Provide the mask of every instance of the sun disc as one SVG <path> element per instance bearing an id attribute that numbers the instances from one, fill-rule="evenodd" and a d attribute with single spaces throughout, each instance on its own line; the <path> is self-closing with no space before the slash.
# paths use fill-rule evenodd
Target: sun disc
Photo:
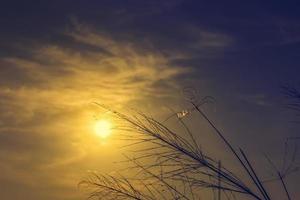
<path id="1" fill-rule="evenodd" d="M 111 130 L 112 126 L 110 122 L 106 120 L 101 120 L 97 121 L 94 128 L 95 128 L 95 133 L 102 138 L 106 138 L 111 134 Z"/>

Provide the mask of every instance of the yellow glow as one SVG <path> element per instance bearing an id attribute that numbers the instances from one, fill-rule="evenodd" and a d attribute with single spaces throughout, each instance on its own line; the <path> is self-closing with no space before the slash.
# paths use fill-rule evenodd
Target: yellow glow
<path id="1" fill-rule="evenodd" d="M 112 126 L 110 122 L 107 120 L 100 120 L 96 122 L 95 125 L 94 130 L 95 128 L 95 133 L 102 138 L 107 138 L 110 134 L 111 136 L 111 130 Z"/>

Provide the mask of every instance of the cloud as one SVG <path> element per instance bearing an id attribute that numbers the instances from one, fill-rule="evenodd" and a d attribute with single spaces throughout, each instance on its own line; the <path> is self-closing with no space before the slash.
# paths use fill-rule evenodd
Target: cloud
<path id="1" fill-rule="evenodd" d="M 186 25 L 186 30 L 190 37 L 192 41 L 190 46 L 195 50 L 204 50 L 208 51 L 209 50 L 213 50 L 217 51 L 218 50 L 222 50 L 231 46 L 235 43 L 234 38 L 229 35 L 226 34 L 221 32 L 214 32 L 206 30 L 202 27 L 198 27 L 194 25 L 188 25 L 187 27 Z"/>
<path id="2" fill-rule="evenodd" d="M 172 91 L 180 87 L 175 78 L 180 75 L 190 72 L 190 68 L 171 65 L 168 57 L 154 50 L 144 50 L 140 49 L 132 43 L 118 41 L 105 34 L 94 31 L 89 27 L 77 24 L 74 29 L 70 29 L 61 35 L 70 39 L 68 44 L 48 44 L 42 42 L 35 47 L 26 46 L 22 49 L 27 51 L 28 56 L 19 56 L 13 55 L 2 57 L 0 61 L 1 65 L 0 72 L 2 78 L 0 82 L 0 153 L 1 161 L 0 170 L 8 174 L 1 180 L 5 182 L 31 185 L 36 188 L 41 188 L 40 181 L 44 181 L 49 187 L 62 185 L 72 189 L 80 179 L 80 169 L 98 165 L 101 159 L 94 153 L 98 151 L 92 135 L 87 127 L 93 120 L 92 116 L 97 112 L 91 105 L 92 100 L 111 105 L 126 107 L 130 102 L 139 101 L 148 102 L 155 98 L 172 96 Z M 56 180 L 57 176 L 65 177 L 65 179 Z M 80 46 L 83 48 L 72 48 L 72 46 Z"/>
<path id="3" fill-rule="evenodd" d="M 2 162 L 0 169 L 6 174 L 0 182 L 10 184 L 21 185 L 31 191 L 40 190 L 33 198 L 38 198 L 44 194 L 43 189 L 59 191 L 56 196 L 48 199 L 65 199 L 73 194 L 77 184 L 87 170 L 92 169 L 108 170 L 112 169 L 111 163 L 102 160 L 111 160 L 119 156 L 120 152 L 114 154 L 112 148 L 102 146 L 92 133 L 91 125 L 99 111 L 90 103 L 96 101 L 119 108 L 126 107 L 132 107 L 143 110 L 149 113 L 162 115 L 169 111 L 164 105 L 170 105 L 178 100 L 178 95 L 184 86 L 185 81 L 191 82 L 190 75 L 195 71 L 188 65 L 182 65 L 177 60 L 188 60 L 196 55 L 183 52 L 188 49 L 194 51 L 216 50 L 231 45 L 232 39 L 220 33 L 214 33 L 190 26 L 184 26 L 180 34 L 188 36 L 186 40 L 180 42 L 186 44 L 183 49 L 174 49 L 170 46 L 156 46 L 154 40 L 159 42 L 159 38 L 148 38 L 147 42 L 143 43 L 131 37 L 124 39 L 115 34 L 80 23 L 72 18 L 72 25 L 67 27 L 65 31 L 56 35 L 49 41 L 41 40 L 25 42 L 14 47 L 18 53 L 2 54 L 0 60 L 0 74 L 2 78 L 0 82 L 0 157 Z"/>
<path id="4" fill-rule="evenodd" d="M 246 95 L 245 94 L 241 95 L 238 95 L 238 98 L 243 101 L 247 103 L 252 104 L 258 106 L 272 106 L 272 105 L 271 101 L 272 102 L 268 97 L 267 95 L 263 94 L 250 94 Z"/>

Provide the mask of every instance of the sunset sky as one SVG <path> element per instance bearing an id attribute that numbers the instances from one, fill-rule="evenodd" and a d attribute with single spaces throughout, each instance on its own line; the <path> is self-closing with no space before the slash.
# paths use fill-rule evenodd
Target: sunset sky
<path id="1" fill-rule="evenodd" d="M 179 111 L 187 106 L 184 89 L 191 88 L 197 92 L 198 98 L 213 96 L 215 100 L 214 104 L 206 105 L 205 111 L 233 144 L 244 148 L 254 160 L 263 160 L 263 153 L 267 153 L 279 166 L 282 157 L 284 141 L 289 137 L 299 137 L 300 125 L 291 121 L 299 120 L 294 112 L 285 108 L 288 101 L 282 93 L 282 85 L 300 86 L 300 4 L 295 1 L 268 2 L 256 1 L 233 1 L 153 0 L 149 1 L 135 0 L 67 0 L 23 1 L 12 0 L 0 2 L 0 200 L 70 200 L 85 199 L 86 192 L 78 188 L 77 184 L 91 171 L 103 173 L 112 173 L 120 167 L 113 163 L 120 160 L 125 150 L 119 148 L 125 143 L 117 140 L 113 129 L 110 137 L 99 136 L 95 127 L 99 120 L 109 121 L 114 127 L 113 119 L 92 102 L 98 102 L 122 110 L 134 109 L 153 116 L 159 120 L 163 120 L 171 114 L 172 110 Z M 289 187 L 295 199 L 299 195 L 300 173 L 289 178 Z M 203 145 L 213 152 L 218 152 L 221 144 L 215 144 L 205 135 L 199 137 Z M 209 128 L 201 122 L 199 131 L 210 132 Z M 191 127 L 199 125 L 195 119 L 191 119 Z M 297 158 L 300 165 L 299 154 Z"/>

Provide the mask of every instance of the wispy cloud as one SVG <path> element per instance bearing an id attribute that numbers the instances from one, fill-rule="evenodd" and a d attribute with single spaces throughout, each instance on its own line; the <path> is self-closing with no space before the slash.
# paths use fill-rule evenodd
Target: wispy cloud
<path id="1" fill-rule="evenodd" d="M 92 119 L 93 109 L 90 104 L 93 100 L 110 105 L 126 106 L 133 101 L 152 101 L 148 97 L 168 96 L 168 94 L 159 91 L 173 90 L 179 87 L 174 77 L 185 73 L 189 73 L 191 69 L 170 65 L 168 57 L 154 50 L 144 50 L 140 49 L 130 42 L 123 42 L 117 41 L 107 35 L 94 31 L 89 27 L 77 24 L 74 28 L 62 33 L 66 37 L 70 37 L 73 43 L 89 46 L 94 48 L 73 49 L 68 45 L 56 45 L 40 43 L 37 47 L 24 46 L 28 56 L 19 57 L 14 55 L 1 58 L 1 65 L 0 72 L 2 77 L 0 88 L 0 125 L 0 153 L 1 161 L 0 170 L 7 174 L 6 179 L 10 179 L 19 184 L 26 184 L 31 182 L 33 187 L 39 188 L 42 180 L 47 184 L 53 184 L 57 187 L 61 184 L 72 188 L 80 178 L 80 171 L 76 176 L 74 170 L 84 163 L 85 167 L 91 166 L 86 159 L 92 160 L 88 152 L 95 156 L 87 145 L 88 136 L 85 132 L 90 131 L 86 127 Z M 71 180 L 62 179 L 56 180 L 56 176 L 61 176 Z M 69 172 L 60 169 L 65 167 Z"/>

